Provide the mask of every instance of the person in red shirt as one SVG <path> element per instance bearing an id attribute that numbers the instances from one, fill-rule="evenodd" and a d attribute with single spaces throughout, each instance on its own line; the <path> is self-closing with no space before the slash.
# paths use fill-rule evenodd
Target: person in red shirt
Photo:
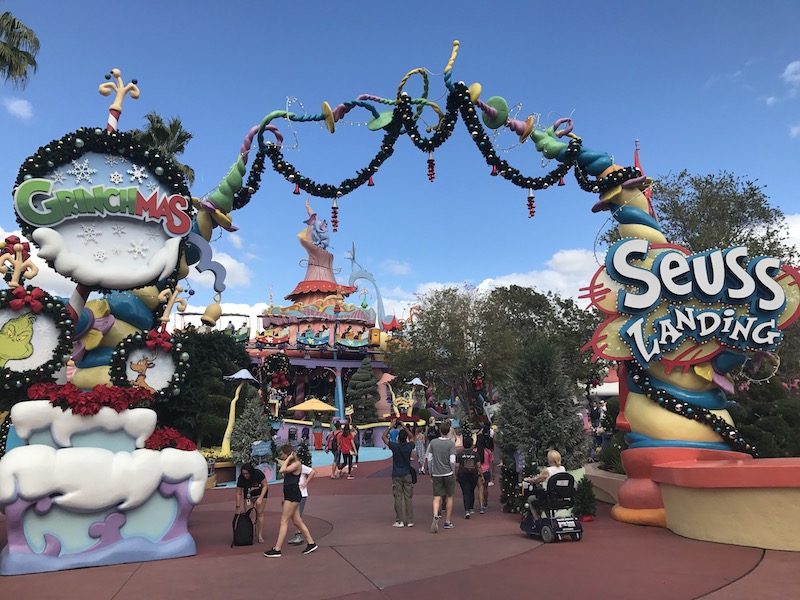
<path id="1" fill-rule="evenodd" d="M 347 466 L 347 478 L 352 479 L 354 478 L 352 474 L 353 458 L 353 454 L 356 452 L 354 440 L 349 424 L 345 424 L 339 439 L 339 447 L 341 454 L 339 469 L 343 474 L 345 466 Z"/>

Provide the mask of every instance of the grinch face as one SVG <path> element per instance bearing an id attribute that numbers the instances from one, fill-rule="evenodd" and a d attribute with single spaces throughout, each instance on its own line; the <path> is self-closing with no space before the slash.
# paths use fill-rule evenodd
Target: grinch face
<path id="1" fill-rule="evenodd" d="M 18 360 L 30 357 L 33 352 L 33 347 L 31 341 L 33 334 L 33 326 L 34 316 L 31 314 L 26 314 L 11 319 L 0 327 L 0 367 L 4 367 L 9 360 Z"/>

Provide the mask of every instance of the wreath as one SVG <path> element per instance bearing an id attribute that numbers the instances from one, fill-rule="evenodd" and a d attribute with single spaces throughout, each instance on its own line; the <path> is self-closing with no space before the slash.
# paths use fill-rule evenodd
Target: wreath
<path id="1" fill-rule="evenodd" d="M 118 344 L 112 353 L 110 364 L 111 384 L 123 387 L 139 387 L 150 392 L 156 401 L 166 401 L 180 393 L 180 386 L 185 379 L 188 367 L 189 354 L 183 350 L 183 344 L 164 329 L 152 329 L 147 333 L 138 333 L 127 337 Z"/>
<path id="2" fill-rule="evenodd" d="M 53 381 L 55 373 L 61 370 L 71 356 L 73 322 L 63 301 L 52 296 L 40 288 L 19 286 L 13 289 L 0 289 L 0 381 L 4 390 L 22 389 L 36 383 Z"/>
<path id="3" fill-rule="evenodd" d="M 278 390 L 285 389 L 289 387 L 294 374 L 294 367 L 291 365 L 289 357 L 283 352 L 270 355 L 267 359 L 262 367 L 263 373 L 267 376 L 262 378 L 266 385 Z"/>

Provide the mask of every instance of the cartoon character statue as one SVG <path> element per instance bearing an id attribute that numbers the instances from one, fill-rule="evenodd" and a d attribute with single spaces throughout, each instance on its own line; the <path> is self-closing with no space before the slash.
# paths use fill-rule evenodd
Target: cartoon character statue
<path id="1" fill-rule="evenodd" d="M 4 368 L 9 360 L 20 360 L 30 357 L 33 353 L 33 348 L 31 341 L 33 334 L 33 329 L 34 315 L 29 313 L 8 320 L 0 329 L 0 367 Z"/>

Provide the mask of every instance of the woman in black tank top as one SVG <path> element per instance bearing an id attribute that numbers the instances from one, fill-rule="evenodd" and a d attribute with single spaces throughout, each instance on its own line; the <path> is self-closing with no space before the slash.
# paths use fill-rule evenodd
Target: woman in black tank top
<path id="1" fill-rule="evenodd" d="M 317 549 L 316 545 L 299 512 L 299 508 L 302 497 L 299 485 L 302 464 L 290 444 L 285 444 L 281 449 L 281 457 L 278 462 L 284 479 L 284 498 L 280 526 L 276 543 L 272 549 L 263 554 L 268 557 L 281 557 L 281 548 L 286 537 L 290 519 L 294 524 L 297 530 L 302 534 L 308 545 L 302 554 L 307 554 Z"/>

